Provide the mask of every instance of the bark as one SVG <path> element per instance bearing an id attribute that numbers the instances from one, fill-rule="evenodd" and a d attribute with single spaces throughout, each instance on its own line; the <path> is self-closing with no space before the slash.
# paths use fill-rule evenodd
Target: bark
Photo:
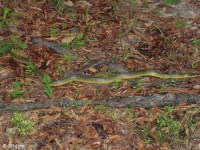
<path id="1" fill-rule="evenodd" d="M 52 50 L 54 52 L 58 53 L 58 54 L 63 56 L 64 55 L 70 56 L 76 60 L 77 58 L 77 57 L 73 51 L 72 49 L 68 48 L 61 47 L 59 44 L 49 41 L 46 40 L 42 38 L 38 37 L 32 37 L 31 40 L 34 44 L 38 44 L 46 47 L 50 49 L 48 50 Z"/>
<path id="2" fill-rule="evenodd" d="M 40 102 L 31 103 L 19 104 L 21 105 L 9 104 L 7 105 L 0 101 L 0 114 L 7 113 L 5 112 L 22 111 L 27 111 L 37 109 L 43 109 L 48 108 L 52 106 L 63 107 L 79 107 L 84 106 L 89 104 L 93 106 L 98 105 L 104 105 L 108 107 L 119 108 L 129 107 L 133 108 L 137 108 L 141 107 L 145 108 L 149 108 L 157 106 L 157 107 L 168 106 L 175 106 L 183 103 L 192 104 L 199 104 L 200 102 L 200 95 L 177 94 L 168 93 L 164 94 L 157 94 L 149 96 L 137 96 L 122 98 L 117 98 L 109 100 L 98 100 L 94 101 L 72 100 L 66 99 L 50 101 Z"/>

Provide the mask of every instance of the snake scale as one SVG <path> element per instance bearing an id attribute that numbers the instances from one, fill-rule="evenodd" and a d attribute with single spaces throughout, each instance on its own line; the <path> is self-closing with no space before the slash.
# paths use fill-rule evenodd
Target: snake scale
<path id="1" fill-rule="evenodd" d="M 189 78 L 193 78 L 199 76 L 199 75 L 180 74 L 167 74 L 161 73 L 157 71 L 153 70 L 147 70 L 145 71 L 136 71 L 124 73 L 122 73 L 109 77 L 104 78 L 102 77 L 95 77 L 80 75 L 72 75 L 60 80 L 56 80 L 50 83 L 50 86 L 61 86 L 63 85 L 74 81 L 88 83 L 102 84 L 106 84 L 114 82 L 117 80 L 133 79 L 141 77 L 149 76 L 154 77 L 165 79 L 176 79 Z M 32 63 L 32 62 L 25 58 L 17 55 L 13 53 L 11 53 L 11 59 L 12 57 L 15 61 L 26 64 Z M 38 70 L 40 69 L 36 69 L 35 74 L 41 78 L 41 74 Z"/>

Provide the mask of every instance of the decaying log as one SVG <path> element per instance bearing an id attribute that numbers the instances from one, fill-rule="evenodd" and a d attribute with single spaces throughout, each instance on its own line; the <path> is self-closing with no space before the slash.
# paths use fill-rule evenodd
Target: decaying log
<path id="1" fill-rule="evenodd" d="M 32 43 L 41 45 L 46 47 L 50 49 L 48 50 L 52 50 L 54 52 L 58 53 L 60 55 L 65 55 L 70 56 L 76 60 L 77 58 L 76 54 L 72 51 L 72 49 L 64 47 L 61 47 L 60 45 L 50 41 L 48 41 L 42 38 L 38 37 L 32 37 L 31 39 Z"/>
<path id="2" fill-rule="evenodd" d="M 37 109 L 43 109 L 48 108 L 52 106 L 65 107 L 83 106 L 88 105 L 88 104 L 93 106 L 98 105 L 104 105 L 108 107 L 112 107 L 117 108 L 123 107 L 140 108 L 138 107 L 148 108 L 157 106 L 158 107 L 166 106 L 170 105 L 171 106 L 175 106 L 183 103 L 192 104 L 199 104 L 200 102 L 200 95 L 177 94 L 168 93 L 164 94 L 157 94 L 149 96 L 137 96 L 122 98 L 117 98 L 109 100 L 104 100 L 90 101 L 63 99 L 62 100 L 48 101 L 43 102 L 27 103 L 18 105 L 12 104 L 7 105 L 3 103 L 0 103 L 0 114 L 2 114 L 8 112 L 12 112 L 17 110 L 20 111 L 25 111 Z"/>

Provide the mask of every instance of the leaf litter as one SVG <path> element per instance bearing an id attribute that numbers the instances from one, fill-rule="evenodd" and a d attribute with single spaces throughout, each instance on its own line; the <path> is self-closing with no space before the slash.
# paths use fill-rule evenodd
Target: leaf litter
<path id="1" fill-rule="evenodd" d="M 98 66 L 88 68 L 84 73 L 92 75 L 110 75 L 115 73 L 110 69 L 102 69 L 111 64 L 115 65 L 120 63 L 124 71 L 135 70 L 153 69 L 165 72 L 196 73 L 200 72 L 199 55 L 199 50 L 196 46 L 192 44 L 192 40 L 199 39 L 199 11 L 195 8 L 199 7 L 199 2 L 188 1 L 182 0 L 178 6 L 174 5 L 168 5 L 162 1 L 148 1 L 144 2 L 139 0 L 134 1 L 110 0 L 67 1 L 62 5 L 58 5 L 57 1 L 26 1 L 22 3 L 17 0 L 10 3 L 4 1 L 0 2 L 0 8 L 8 7 L 20 14 L 19 25 L 17 26 L 10 24 L 7 30 L 1 31 L 1 40 L 8 39 L 10 33 L 14 34 L 29 46 L 23 52 L 32 61 L 46 73 L 50 74 L 53 79 L 60 79 L 70 70 L 76 70 L 83 67 L 83 63 L 93 60 L 97 60 L 108 59 L 109 63 Z M 138 109 L 127 108 L 121 109 L 105 107 L 103 104 L 96 107 L 87 106 L 80 109 L 74 102 L 74 108 L 60 108 L 56 107 L 28 112 L 24 112 L 24 116 L 29 116 L 31 121 L 35 122 L 34 129 L 30 134 L 29 138 L 20 135 L 13 131 L 9 133 L 10 129 L 17 130 L 10 121 L 12 114 L 1 115 L 0 119 L 1 127 L 0 143 L 5 145 L 9 143 L 24 143 L 27 149 L 142 149 L 166 149 L 170 146 L 174 149 L 197 149 L 199 145 L 199 105 L 181 105 L 173 108 L 173 113 L 168 115 L 176 121 L 179 121 L 182 127 L 178 139 L 172 139 L 168 136 L 163 140 L 159 140 L 159 132 L 165 132 L 170 131 L 170 127 L 165 126 L 162 131 L 158 129 L 157 118 L 165 113 L 164 108 Z M 168 84 L 158 84 L 155 86 L 150 86 L 143 84 L 141 88 L 136 81 L 124 81 L 118 85 L 94 85 L 78 83 L 71 83 L 66 86 L 54 89 L 54 93 L 51 99 L 57 100 L 64 97 L 75 99 L 88 99 L 92 100 L 105 99 L 110 99 L 116 97 L 125 97 L 129 96 L 154 94 L 162 90 L 173 93 L 199 94 L 199 89 L 194 88 L 199 86 L 199 79 L 193 79 L 179 83 L 178 81 Z M 5 70 L 1 74 L 1 93 L 0 98 L 7 103 L 19 103 L 50 100 L 42 91 L 42 83 L 33 75 L 28 75 L 25 71 L 24 66 L 7 58 L 9 54 L 3 54 L 0 59 L 1 69 L 4 65 L 8 73 L 13 72 L 15 79 L 12 74 L 5 78 L 4 76 Z M 83 34 L 86 45 L 82 47 L 73 47 L 72 49 L 78 56 L 78 60 L 71 60 L 65 57 L 60 57 L 59 54 L 54 53 L 46 46 L 42 46 L 31 42 L 30 37 L 41 37 L 54 43 L 59 44 L 63 42 L 72 42 L 76 35 L 69 36 L 71 32 Z M 24 89 L 28 89 L 26 93 L 16 100 L 12 100 L 9 94 L 12 89 L 11 84 L 16 81 L 22 81 Z M 156 82 L 157 79 L 151 78 L 144 81 L 148 83 Z M 51 31 L 58 31 L 57 35 Z M 181 22 L 187 25 L 180 25 Z"/>

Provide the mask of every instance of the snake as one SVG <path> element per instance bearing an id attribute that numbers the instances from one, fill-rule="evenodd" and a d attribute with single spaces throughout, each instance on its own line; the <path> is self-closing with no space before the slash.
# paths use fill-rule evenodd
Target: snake
<path id="1" fill-rule="evenodd" d="M 129 72 L 121 73 L 108 77 L 97 77 L 93 76 L 79 75 L 77 74 L 68 76 L 65 78 L 59 80 L 55 80 L 50 83 L 50 86 L 54 87 L 59 86 L 65 85 L 65 84 L 76 81 L 77 82 L 89 83 L 100 84 L 107 84 L 112 83 L 119 80 L 135 79 L 137 78 L 151 76 L 149 77 L 154 77 L 164 79 L 175 79 L 194 78 L 200 75 L 181 74 L 176 73 L 172 74 L 169 74 L 161 73 L 155 70 L 143 70 L 139 71 L 133 71 Z M 17 55 L 11 52 L 11 59 L 12 57 L 15 61 L 20 62 L 26 64 L 32 63 L 32 62 L 25 58 Z M 38 70 L 40 69 L 36 69 L 35 74 L 41 78 L 41 74 Z"/>

